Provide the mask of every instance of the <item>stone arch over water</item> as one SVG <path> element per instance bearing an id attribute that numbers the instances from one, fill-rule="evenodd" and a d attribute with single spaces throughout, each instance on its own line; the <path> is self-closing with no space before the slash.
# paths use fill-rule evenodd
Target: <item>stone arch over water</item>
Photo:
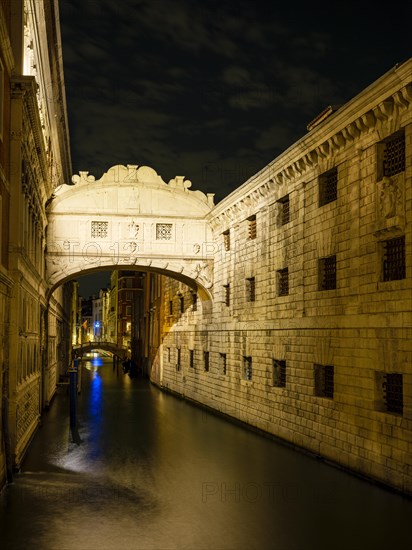
<path id="1" fill-rule="evenodd" d="M 51 292 L 62 283 L 76 276 L 100 270 L 129 269 L 154 272 L 175 278 L 196 289 L 203 300 L 211 300 L 213 293 L 213 245 L 212 232 L 207 216 L 214 206 L 213 195 L 190 190 L 191 182 L 178 175 L 167 183 L 151 167 L 132 165 L 111 167 L 98 181 L 86 171 L 72 177 L 73 184 L 62 186 L 56 189 L 47 207 L 48 224 L 46 243 L 46 278 Z"/>

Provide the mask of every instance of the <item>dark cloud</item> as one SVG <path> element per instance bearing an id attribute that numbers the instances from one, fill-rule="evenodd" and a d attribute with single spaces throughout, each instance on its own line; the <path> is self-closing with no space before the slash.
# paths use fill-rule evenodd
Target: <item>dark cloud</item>
<path id="1" fill-rule="evenodd" d="M 306 125 L 328 104 L 343 104 L 407 56 L 408 7 L 398 6 L 404 16 L 397 18 L 396 31 L 379 32 L 385 25 L 380 11 L 359 5 L 355 13 L 329 3 L 326 10 L 303 2 L 288 3 L 203 1 L 129 0 L 60 0 L 64 66 L 72 150 L 73 171 L 88 170 L 98 177 L 114 164 L 149 164 L 167 181 L 176 175 L 184 175 L 193 182 L 192 188 L 215 193 L 218 201 L 306 133 Z"/>

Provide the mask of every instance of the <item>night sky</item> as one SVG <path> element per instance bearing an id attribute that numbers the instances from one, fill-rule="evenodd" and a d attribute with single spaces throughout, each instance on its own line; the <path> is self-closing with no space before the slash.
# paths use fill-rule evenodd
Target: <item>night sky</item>
<path id="1" fill-rule="evenodd" d="M 73 174 L 85 169 L 98 178 L 114 164 L 149 165 L 167 181 L 179 174 L 192 181 L 192 188 L 215 194 L 216 203 L 275 158 L 307 132 L 306 125 L 327 106 L 344 104 L 396 65 L 411 56 L 410 35 L 411 9 L 406 1 L 379 8 L 377 4 L 255 1 L 218 2 L 150 0 L 60 0 L 60 16 Z M 108 276 L 104 274 L 102 286 L 106 285 Z"/>

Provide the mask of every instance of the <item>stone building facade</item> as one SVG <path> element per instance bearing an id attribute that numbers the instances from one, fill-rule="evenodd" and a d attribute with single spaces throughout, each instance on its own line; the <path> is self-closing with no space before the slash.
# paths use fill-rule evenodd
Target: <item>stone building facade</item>
<path id="1" fill-rule="evenodd" d="M 204 244 L 214 261 L 213 302 L 197 299 L 195 290 L 168 277 L 154 276 L 160 290 L 146 308 L 154 311 L 152 334 L 161 329 L 151 348 L 151 379 L 161 387 L 241 421 L 357 473 L 412 494 L 412 58 L 388 72 L 337 111 L 327 109 L 309 125 L 307 134 L 212 209 L 207 218 L 213 228 L 213 241 Z"/>
<path id="2" fill-rule="evenodd" d="M 3 103 L 0 178 L 2 210 L 0 304 L 2 348 L 2 411 L 9 419 L 2 421 L 0 459 L 0 488 L 13 467 L 18 468 L 39 422 L 41 411 L 50 404 L 56 388 L 56 378 L 60 369 L 66 369 L 69 356 L 70 330 L 70 286 L 61 286 L 50 296 L 45 278 L 45 254 L 47 221 L 46 206 L 56 187 L 68 179 L 71 170 L 60 36 L 58 22 L 58 0 L 2 0 L 0 4 L 0 83 L 1 89 L 0 98 Z"/>
<path id="3" fill-rule="evenodd" d="M 1 367 L 0 388 L 0 488 L 4 482 L 7 470 L 10 478 L 11 463 L 6 464 L 6 447 L 8 443 L 4 436 L 4 429 L 8 424 L 8 396 L 7 392 L 8 384 L 8 344 L 10 297 L 13 282 L 9 274 L 8 247 L 10 200 L 10 126 L 11 80 L 14 63 L 11 47 L 10 36 L 10 5 L 3 1 L 0 4 L 0 342 L 0 363 Z"/>

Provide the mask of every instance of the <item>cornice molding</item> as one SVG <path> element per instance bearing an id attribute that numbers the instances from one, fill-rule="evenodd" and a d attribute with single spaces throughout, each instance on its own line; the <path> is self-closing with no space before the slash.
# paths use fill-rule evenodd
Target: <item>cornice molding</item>
<path id="1" fill-rule="evenodd" d="M 252 210 L 257 208 L 260 202 L 268 196 L 273 190 L 296 181 L 309 171 L 314 169 L 318 165 L 336 156 L 357 141 L 374 131 L 378 131 L 406 110 L 411 108 L 412 100 L 412 81 L 395 90 L 372 106 L 370 100 L 366 102 L 368 107 L 359 105 L 357 116 L 352 116 L 350 122 L 346 122 L 354 109 L 355 99 L 360 104 L 363 96 L 370 87 L 351 101 L 337 112 L 293 145 L 277 158 L 216 206 L 210 213 L 208 217 L 213 229 L 227 225 L 241 214 L 245 217 L 252 214 Z M 241 193 L 243 188 L 243 196 L 235 196 Z M 412 59 L 408 62 L 412 67 Z M 411 69 L 408 74 L 412 78 Z M 230 196 L 234 202 L 230 204 Z"/>
<path id="2" fill-rule="evenodd" d="M 47 179 L 47 158 L 44 139 L 39 112 L 39 109 L 36 95 L 38 86 L 34 76 L 16 76 L 11 78 L 12 96 L 13 99 L 21 98 L 23 101 L 29 116 L 30 127 L 33 133 L 35 144 L 43 179 L 45 182 Z"/>

